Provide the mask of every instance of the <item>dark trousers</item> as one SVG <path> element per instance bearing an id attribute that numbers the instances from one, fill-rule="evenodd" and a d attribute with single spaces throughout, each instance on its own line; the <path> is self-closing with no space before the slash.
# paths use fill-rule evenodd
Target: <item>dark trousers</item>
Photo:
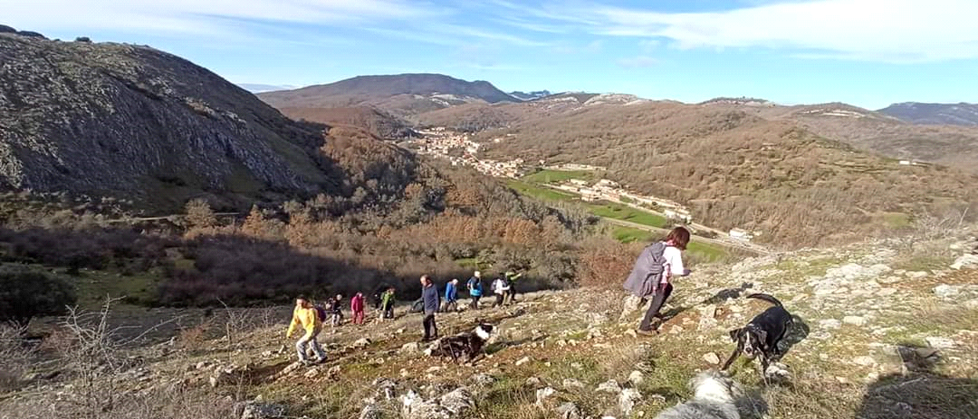
<path id="1" fill-rule="evenodd" d="M 394 315 L 393 304 L 388 304 L 383 307 L 383 316 L 384 318 L 393 319 Z"/>
<path id="2" fill-rule="evenodd" d="M 471 298 L 470 307 L 474 309 L 477 309 L 479 304 L 479 299 L 480 301 L 481 296 L 472 296 Z"/>
<path id="3" fill-rule="evenodd" d="M 652 302 L 640 325 L 641 330 L 649 331 L 652 328 L 651 323 L 654 318 L 662 318 L 659 312 L 673 290 L 672 284 L 665 284 L 664 287 L 660 285 L 660 289 L 656 293 L 653 298 Z"/>
<path id="4" fill-rule="evenodd" d="M 423 321 L 424 331 L 424 339 L 427 340 L 438 337 L 438 333 L 437 327 L 435 321 L 435 313 L 426 313 Z"/>
<path id="5" fill-rule="evenodd" d="M 505 294 L 498 294 L 498 293 L 494 295 L 496 299 L 494 305 L 493 303 L 493 307 L 501 306 L 504 302 Z"/>

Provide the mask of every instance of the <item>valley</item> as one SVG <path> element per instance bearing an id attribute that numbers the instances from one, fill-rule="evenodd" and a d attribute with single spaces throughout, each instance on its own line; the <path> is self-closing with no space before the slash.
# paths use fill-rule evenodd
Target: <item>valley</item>
<path id="1" fill-rule="evenodd" d="M 698 103 L 645 99 L 629 93 L 553 92 L 538 88 L 508 93 L 490 82 L 430 73 L 366 75 L 298 88 L 279 83 L 237 85 L 199 64 L 146 45 L 56 39 L 0 25 L 0 419 L 294 419 L 620 419 L 651 418 L 694 396 L 687 382 L 701 371 L 716 370 L 735 345 L 730 334 L 770 305 L 745 298 L 756 291 L 776 296 L 795 317 L 774 365 L 765 372 L 743 358 L 728 373 L 745 390 L 735 398 L 741 419 L 975 419 L 978 406 L 978 140 L 973 105 L 905 103 L 874 111 L 842 103 L 783 105 L 762 99 L 724 97 Z M 635 331 L 644 312 L 630 309 L 622 286 L 643 250 L 678 225 L 693 234 L 686 250 L 678 253 L 689 275 L 667 277 L 676 294 L 664 303 L 658 330 Z M 297 297 L 323 304 L 340 295 L 336 325 L 318 311 L 300 311 L 328 354 L 320 365 L 303 365 L 285 332 Z M 458 278 L 459 309 L 415 309 L 423 275 L 432 278 L 439 297 Z M 474 363 L 433 355 L 432 348 L 461 332 L 480 357 Z M 489 285 L 510 275 L 519 296 L 496 306 Z M 367 324 L 350 323 L 350 297 L 360 292 L 367 297 Z M 437 318 L 441 340 L 418 342 L 425 315 Z M 465 284 L 478 270 L 486 293 L 474 309 Z M 376 290 L 394 292 L 394 318 L 381 319 Z"/>

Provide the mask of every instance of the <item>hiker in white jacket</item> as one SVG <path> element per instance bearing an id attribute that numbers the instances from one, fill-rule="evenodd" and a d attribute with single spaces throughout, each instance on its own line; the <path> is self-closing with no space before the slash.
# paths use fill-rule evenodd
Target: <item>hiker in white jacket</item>
<path id="1" fill-rule="evenodd" d="M 510 288 L 506 281 L 501 278 L 496 278 L 493 282 L 491 287 L 495 295 L 496 299 L 492 307 L 496 307 L 502 305 L 506 294 L 510 289 Z"/>

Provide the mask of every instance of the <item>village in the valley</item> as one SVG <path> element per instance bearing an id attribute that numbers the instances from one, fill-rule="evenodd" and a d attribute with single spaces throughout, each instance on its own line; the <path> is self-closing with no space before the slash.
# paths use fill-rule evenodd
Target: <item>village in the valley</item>
<path id="1" fill-rule="evenodd" d="M 520 159 L 501 161 L 476 157 L 483 145 L 471 140 L 469 134 L 458 132 L 442 127 L 435 127 L 419 131 L 422 137 L 406 141 L 401 145 L 420 154 L 430 155 L 449 160 L 452 165 L 474 167 L 477 171 L 490 176 L 517 179 L 541 169 L 564 171 L 577 171 L 598 172 L 606 170 L 602 167 L 580 164 L 567 163 L 558 165 L 547 165 L 546 161 L 541 160 L 532 164 Z M 618 183 L 609 179 L 586 180 L 573 178 L 559 183 L 545 186 L 579 196 L 583 202 L 608 201 L 647 211 L 652 210 L 663 215 L 668 219 L 685 224 L 693 224 L 691 212 L 683 205 L 673 201 L 661 198 L 639 194 L 628 190 Z M 728 238 L 746 244 L 760 233 L 736 228 L 722 234 Z M 497 137 L 491 141 L 498 142 L 505 141 L 505 137 Z M 704 225 L 697 227 L 712 230 Z"/>

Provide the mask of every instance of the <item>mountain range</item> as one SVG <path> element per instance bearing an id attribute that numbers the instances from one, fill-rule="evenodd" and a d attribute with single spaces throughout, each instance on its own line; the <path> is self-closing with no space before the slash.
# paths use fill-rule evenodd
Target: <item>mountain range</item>
<path id="1" fill-rule="evenodd" d="M 414 157 L 381 139 L 410 138 L 417 126 L 441 126 L 465 130 L 484 141 L 505 136 L 506 141 L 488 147 L 488 156 L 594 164 L 607 167 L 610 176 L 643 191 L 694 204 L 697 217 L 722 227 L 756 227 L 785 243 L 803 244 L 815 237 L 836 239 L 825 228 L 846 225 L 851 235 L 877 229 L 887 213 L 911 214 L 924 207 L 975 203 L 976 177 L 958 170 L 978 171 L 978 127 L 912 124 L 890 115 L 839 103 L 783 107 L 760 99 L 722 98 L 697 104 L 644 100 L 631 95 L 568 92 L 521 101 L 484 81 L 470 82 L 436 74 L 366 76 L 294 90 L 252 94 L 209 71 L 180 58 L 148 47 L 87 41 L 63 42 L 10 32 L 0 34 L 0 56 L 4 63 L 0 82 L 0 185 L 5 189 L 125 197 L 155 208 L 174 207 L 191 197 L 206 196 L 240 207 L 256 200 L 280 200 L 318 194 L 369 197 L 389 202 L 416 179 Z M 890 159 L 917 160 L 951 166 L 907 169 Z M 801 234 L 793 225 L 809 225 Z"/>
<path id="2" fill-rule="evenodd" d="M 289 91 L 271 92 L 259 94 L 260 98 L 273 106 L 280 108 L 326 108 L 368 106 L 380 108 L 399 117 L 408 117 L 425 112 L 468 103 L 485 103 L 518 102 L 519 100 L 498 89 L 487 81 L 466 81 L 439 74 L 401 74 L 399 75 L 359 76 L 329 84 L 311 86 Z"/>
<path id="3" fill-rule="evenodd" d="M 903 121 L 916 124 L 947 125 L 978 126 L 978 104 L 961 103 L 951 104 L 907 102 L 890 105 L 886 108 L 879 110 L 879 112 L 899 119 Z"/>

